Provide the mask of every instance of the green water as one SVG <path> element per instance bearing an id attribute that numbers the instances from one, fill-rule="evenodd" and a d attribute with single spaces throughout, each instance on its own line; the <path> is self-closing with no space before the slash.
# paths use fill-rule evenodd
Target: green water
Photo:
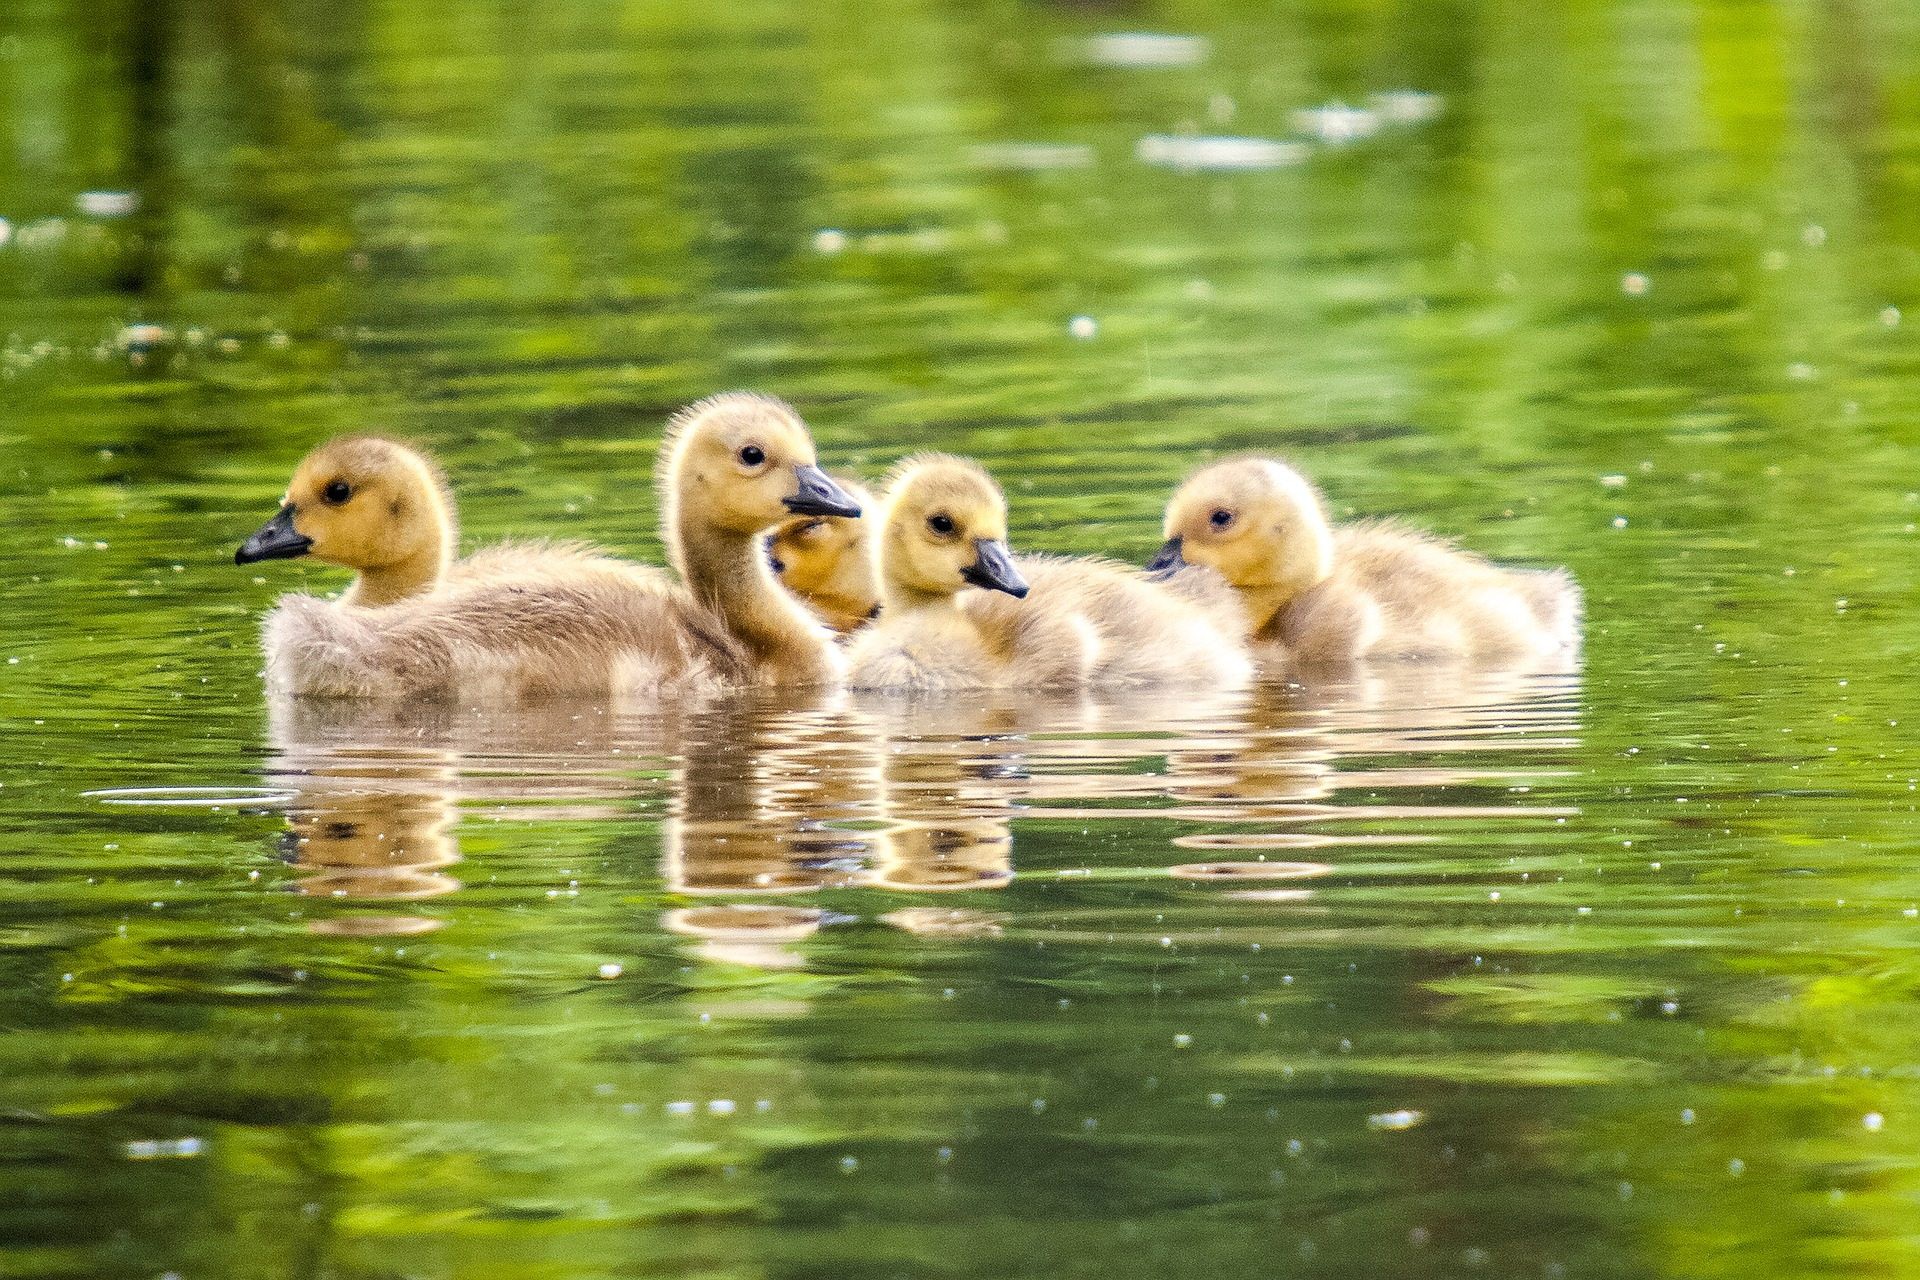
<path id="1" fill-rule="evenodd" d="M 947 5 L 338 0 L 11 0 L 0 16 L 0 1078 L 0 1274 L 23 1277 L 1892 1276 L 1920 1271 L 1920 866 L 1916 866 L 1914 394 L 1920 342 L 1920 11 L 1903 2 Z M 1570 565 L 1589 593 L 1586 666 L 1571 678 L 1393 672 L 1225 698 L 895 707 L 880 699 L 746 699 L 644 712 L 266 706 L 255 621 L 279 591 L 340 586 L 324 568 L 230 563 L 307 447 L 347 428 L 403 432 L 445 456 L 471 542 L 518 533 L 576 535 L 655 559 L 650 458 L 671 407 L 733 385 L 782 393 L 808 414 L 829 465 L 869 471 L 928 445 L 976 453 L 1008 484 L 1017 545 L 1145 558 L 1166 489 L 1207 452 L 1283 450 L 1354 514 L 1396 512 L 1502 558 Z M 1405 89 L 1439 114 L 1231 173 L 1147 163 L 1141 139 L 1199 133 L 1287 141 L 1296 109 Z M 1264 859 L 1266 879 L 1168 870 Z"/>

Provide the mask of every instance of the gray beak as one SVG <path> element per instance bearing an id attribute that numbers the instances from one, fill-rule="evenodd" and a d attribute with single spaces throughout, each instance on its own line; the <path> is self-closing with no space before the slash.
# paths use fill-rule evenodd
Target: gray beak
<path id="1" fill-rule="evenodd" d="M 312 546 L 312 540 L 296 531 L 293 524 L 295 509 L 291 504 L 285 506 L 268 522 L 248 538 L 235 553 L 235 564 L 243 565 L 271 559 L 294 558 L 308 553 Z"/>
<path id="2" fill-rule="evenodd" d="M 1181 537 L 1176 536 L 1165 543 L 1145 567 L 1149 573 L 1167 573 L 1185 566 L 1187 562 L 1183 558 Z"/>
<path id="3" fill-rule="evenodd" d="M 1009 550 L 1004 542 L 979 538 L 975 543 L 977 559 L 975 563 L 962 570 L 962 578 L 971 585 L 986 589 L 1002 591 L 1017 598 L 1025 598 L 1030 588 L 1015 567 Z"/>
<path id="4" fill-rule="evenodd" d="M 796 493 L 784 499 L 784 505 L 792 514 L 851 518 L 858 518 L 862 511 L 856 502 L 815 465 L 805 465 L 795 469 L 799 487 Z"/>

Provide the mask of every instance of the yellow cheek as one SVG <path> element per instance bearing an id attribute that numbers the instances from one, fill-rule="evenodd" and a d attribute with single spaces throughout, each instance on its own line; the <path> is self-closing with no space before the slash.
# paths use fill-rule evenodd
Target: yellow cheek
<path id="1" fill-rule="evenodd" d="M 1181 558 L 1191 563 L 1215 568 L 1225 572 L 1222 547 L 1206 539 L 1190 535 L 1182 538 Z"/>
<path id="2" fill-rule="evenodd" d="M 1246 539 L 1232 539 L 1222 542 L 1203 539 L 1197 542 L 1188 540 L 1183 547 L 1183 557 L 1190 562 L 1213 568 L 1234 585 L 1252 585 L 1262 577 L 1263 569 L 1262 560 Z"/>

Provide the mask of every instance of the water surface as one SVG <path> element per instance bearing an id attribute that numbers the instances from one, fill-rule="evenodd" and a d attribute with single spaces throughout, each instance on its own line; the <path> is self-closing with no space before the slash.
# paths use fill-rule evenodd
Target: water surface
<path id="1" fill-rule="evenodd" d="M 1092 6 L 460 4 L 18 0 L 0 21 L 0 1266 L 7 1276 L 1678 1276 L 1907 1274 L 1920 1264 L 1920 964 L 1915 832 L 1913 325 L 1920 311 L 1920 17 L 1907 5 L 1591 3 L 1557 14 L 1504 3 Z M 255 622 L 279 591 L 340 586 L 323 567 L 230 563 L 311 444 L 341 429 L 402 432 L 444 455 L 471 543 L 518 532 L 583 537 L 656 559 L 651 454 L 673 406 L 733 385 L 784 394 L 809 416 L 829 465 L 869 473 L 926 446 L 977 454 L 1007 483 L 1019 546 L 1145 558 L 1165 491 L 1203 455 L 1282 451 L 1322 481 L 1342 515 L 1397 513 L 1500 558 L 1573 567 L 1591 603 L 1584 668 L 1564 675 L 1388 669 L 1224 696 L 904 702 L 823 694 L 614 709 L 269 705 L 259 685 Z"/>

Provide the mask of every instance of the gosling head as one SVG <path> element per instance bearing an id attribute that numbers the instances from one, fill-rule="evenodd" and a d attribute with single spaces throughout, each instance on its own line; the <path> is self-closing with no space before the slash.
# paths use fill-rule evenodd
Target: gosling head
<path id="1" fill-rule="evenodd" d="M 1160 572 L 1191 562 L 1212 567 L 1236 588 L 1270 597 L 1275 609 L 1332 574 L 1334 537 L 1318 491 L 1297 471 L 1273 459 L 1250 457 L 1217 462 L 1196 472 L 1176 491 L 1165 512 L 1164 531 L 1167 540 L 1148 568 Z"/>
<path id="2" fill-rule="evenodd" d="M 357 603 L 379 603 L 431 586 L 447 568 L 455 538 L 452 502 L 437 466 L 405 445 L 377 437 L 341 437 L 316 448 L 299 465 L 282 500 L 281 510 L 235 551 L 236 564 L 305 556 L 355 570 L 362 576 L 352 597 Z"/>
<path id="3" fill-rule="evenodd" d="M 1006 504 L 1000 489 L 981 467 L 969 461 L 946 455 L 928 455 L 901 465 L 888 488 L 879 556 L 880 570 L 889 593 L 920 600 L 948 598 L 968 586 L 1001 591 L 1018 598 L 1026 596 L 1029 587 L 1015 567 L 1006 541 Z"/>
<path id="4" fill-rule="evenodd" d="M 873 576 L 870 534 L 873 522 L 834 516 L 798 516 L 778 526 L 768 540 L 768 561 L 784 587 L 825 611 L 865 617 L 878 603 L 878 589 Z M 872 496 L 856 482 L 836 475 L 832 480 L 862 509 L 872 505 Z"/>
<path id="5" fill-rule="evenodd" d="M 791 516 L 858 518 L 861 507 L 817 466 L 815 447 L 806 426 L 791 407 L 776 399 L 752 393 L 729 393 L 697 402 L 674 416 L 663 444 L 664 504 L 675 524 L 743 536 L 757 535 Z"/>

